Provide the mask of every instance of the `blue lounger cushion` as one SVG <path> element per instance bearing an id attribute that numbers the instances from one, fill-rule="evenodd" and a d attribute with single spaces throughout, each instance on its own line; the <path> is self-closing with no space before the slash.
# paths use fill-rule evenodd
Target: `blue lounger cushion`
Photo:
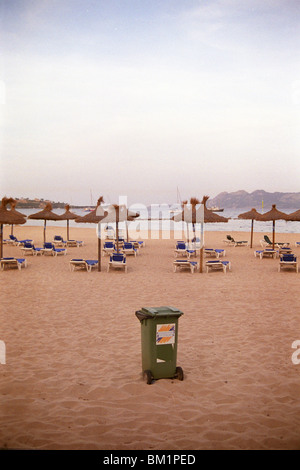
<path id="1" fill-rule="evenodd" d="M 3 257 L 2 260 L 8 260 L 6 261 L 13 260 L 17 260 L 17 262 L 21 264 L 26 261 L 25 258 L 21 258 L 9 257 Z"/>
<path id="2" fill-rule="evenodd" d="M 188 264 L 197 265 L 197 262 L 195 261 L 191 261 L 186 259 L 182 260 L 184 259 L 179 259 L 178 261 L 178 259 L 173 262 L 175 263 L 184 263 Z"/>
<path id="3" fill-rule="evenodd" d="M 112 260 L 116 261 L 125 262 L 126 260 L 126 258 L 122 255 L 118 255 L 116 254 L 112 256 L 111 259 Z"/>
<path id="4" fill-rule="evenodd" d="M 229 263 L 229 261 L 213 260 L 209 260 L 211 261 L 206 261 L 207 264 L 222 263 L 224 265 L 230 264 Z"/>
<path id="5" fill-rule="evenodd" d="M 285 254 L 281 256 L 280 259 L 282 261 L 292 262 L 296 262 L 297 261 L 297 257 L 295 255 L 291 254 Z"/>
<path id="6" fill-rule="evenodd" d="M 98 264 L 98 261 L 96 260 L 85 260 L 86 263 L 91 266 Z"/>

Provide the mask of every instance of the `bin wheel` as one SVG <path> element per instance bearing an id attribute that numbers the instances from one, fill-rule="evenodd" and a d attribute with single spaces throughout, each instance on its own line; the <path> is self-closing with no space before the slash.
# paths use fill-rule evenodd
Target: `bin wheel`
<path id="1" fill-rule="evenodd" d="M 184 378 L 184 376 L 183 369 L 181 367 L 176 367 L 176 376 L 181 382 Z"/>
<path id="2" fill-rule="evenodd" d="M 153 378 L 153 376 L 150 370 L 145 370 L 143 373 L 143 377 L 146 378 L 147 384 L 152 384 Z"/>

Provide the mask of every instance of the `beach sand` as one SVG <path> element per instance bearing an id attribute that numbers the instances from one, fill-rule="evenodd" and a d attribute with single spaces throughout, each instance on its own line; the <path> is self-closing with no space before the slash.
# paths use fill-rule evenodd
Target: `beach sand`
<path id="1" fill-rule="evenodd" d="M 279 260 L 254 258 L 253 251 L 260 248 L 261 233 L 254 233 L 254 247 L 228 247 L 223 242 L 227 232 L 205 232 L 206 247 L 227 249 L 225 259 L 231 261 L 232 271 L 204 273 L 173 272 L 174 239 L 148 239 L 137 257 L 128 257 L 128 272 L 106 271 L 108 257 L 102 258 L 102 272 L 69 271 L 70 258 L 97 258 L 97 243 L 95 227 L 90 228 L 70 228 L 70 237 L 86 242 L 82 248 L 69 248 L 66 256 L 29 256 L 27 269 L 0 271 L 1 294 L 0 339 L 6 346 L 6 364 L 0 364 L 1 387 L 0 448 L 19 449 L 189 450 L 206 449 L 300 449 L 300 365 L 292 363 L 292 343 L 300 338 L 300 305 L 299 290 L 300 274 L 290 271 L 278 272 Z M 142 378 L 140 324 L 134 312 L 142 307 L 154 307 L 163 305 L 176 307 L 185 313 L 179 319 L 177 364 L 183 368 L 185 380 L 161 379 L 149 386 Z M 33 238 L 37 247 L 42 245 L 43 230 L 42 226 L 16 226 L 13 231 L 18 238 Z M 21 256 L 20 247 L 4 245 L 4 256 Z M 55 233 L 66 236 L 65 229 L 48 226 L 47 241 L 51 241 Z M 277 241 L 300 241 L 298 234 L 276 234 Z M 232 233 L 236 239 L 250 240 L 250 233 Z M 4 227 L 4 239 L 10 232 L 10 227 Z"/>

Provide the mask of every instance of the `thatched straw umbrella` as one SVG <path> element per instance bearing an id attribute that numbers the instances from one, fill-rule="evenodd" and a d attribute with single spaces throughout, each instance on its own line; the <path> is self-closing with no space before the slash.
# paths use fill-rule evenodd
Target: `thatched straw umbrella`
<path id="1" fill-rule="evenodd" d="M 117 252 L 119 252 L 119 223 L 122 222 L 134 221 L 139 215 L 139 213 L 134 213 L 136 212 L 129 211 L 125 205 L 119 205 L 115 204 L 108 207 L 108 213 L 104 219 L 100 222 L 103 223 L 116 223 L 116 228 L 117 248 Z M 127 241 L 128 239 L 128 228 L 126 225 L 127 235 Z"/>
<path id="2" fill-rule="evenodd" d="M 76 223 L 89 223 L 98 224 L 98 270 L 100 273 L 101 269 L 101 234 L 100 223 L 102 220 L 107 214 L 107 212 L 103 210 L 103 209 L 100 204 L 104 202 L 104 200 L 102 196 L 98 199 L 96 208 L 84 216 L 80 217 L 77 217 L 75 220 Z"/>
<path id="3" fill-rule="evenodd" d="M 238 216 L 239 219 L 251 220 L 251 233 L 250 248 L 252 248 L 253 240 L 253 232 L 254 220 L 258 220 L 257 221 L 261 220 L 262 214 L 261 214 L 254 208 L 253 207 L 250 211 L 243 213 L 239 215 Z"/>
<path id="4" fill-rule="evenodd" d="M 18 214 L 18 212 L 13 210 L 8 210 L 6 206 L 10 204 L 12 208 L 12 204 L 16 202 L 13 198 L 9 198 L 5 197 L 2 200 L 0 208 L 0 258 L 2 258 L 3 254 L 3 225 L 6 224 L 12 225 L 15 224 L 22 224 L 26 223 L 26 218 L 23 216 Z"/>
<path id="5" fill-rule="evenodd" d="M 209 196 L 203 196 L 203 198 L 201 202 L 204 206 L 204 223 L 223 223 L 221 222 L 227 223 L 229 219 L 219 215 L 211 210 L 207 209 L 206 205 L 207 201 L 209 198 Z"/>
<path id="6" fill-rule="evenodd" d="M 207 209 L 206 205 L 207 201 L 209 198 L 209 196 L 203 196 L 201 203 L 204 207 L 204 223 L 227 223 L 229 219 L 219 215 L 211 210 Z M 200 250 L 200 272 L 202 272 L 203 262 L 203 243 L 202 246 Z"/>
<path id="7" fill-rule="evenodd" d="M 292 213 L 287 215 L 288 218 L 286 219 L 289 221 L 300 221 L 300 209 Z"/>
<path id="8" fill-rule="evenodd" d="M 16 210 L 15 208 L 17 204 L 17 201 L 16 200 L 12 200 L 10 204 L 11 208 L 11 212 L 12 211 L 16 214 L 22 217 L 26 218 L 27 216 L 24 214 Z M 11 235 L 13 235 L 13 228 L 14 224 L 12 224 L 11 227 Z"/>
<path id="9" fill-rule="evenodd" d="M 190 207 L 186 207 L 186 201 L 183 203 L 184 209 L 181 213 L 171 218 L 171 220 L 178 221 L 183 221 L 194 224 L 201 221 L 202 218 L 205 223 L 209 223 L 228 222 L 229 219 L 219 215 L 208 209 L 207 210 L 206 203 L 210 196 L 203 196 L 201 203 L 201 207 L 198 203 L 198 199 L 194 198 L 190 198 Z M 203 270 L 203 240 L 201 240 L 200 257 L 200 268 L 199 270 L 201 274 Z"/>
<path id="10" fill-rule="evenodd" d="M 272 227 L 273 225 L 272 232 L 273 237 L 272 239 L 273 249 L 274 251 L 275 243 L 275 221 L 278 220 L 290 220 L 288 219 L 289 215 L 280 211 L 276 208 L 276 204 L 273 204 L 271 210 L 266 213 L 261 215 L 261 221 L 272 221 Z"/>
<path id="11" fill-rule="evenodd" d="M 49 202 L 47 202 L 43 210 L 28 216 L 28 219 L 40 220 L 44 220 L 44 230 L 43 234 L 44 244 L 46 241 L 46 221 L 56 221 L 61 220 L 61 216 L 52 212 L 52 204 Z"/>
<path id="12" fill-rule="evenodd" d="M 188 224 L 191 223 L 193 227 L 194 239 L 195 237 L 195 224 L 201 220 L 201 216 L 200 212 L 201 210 L 200 205 L 199 207 L 200 201 L 196 198 L 191 198 L 189 204 L 188 201 L 183 201 L 181 205 L 182 209 L 182 212 L 172 217 L 171 216 L 171 220 L 176 221 L 176 222 L 183 221 L 187 223 L 187 240 L 189 244 L 189 231 Z"/>
<path id="13" fill-rule="evenodd" d="M 78 215 L 75 214 L 70 211 L 70 205 L 67 204 L 65 207 L 65 212 L 60 216 L 61 220 L 67 220 L 67 240 L 69 240 L 69 222 L 70 220 L 74 220 L 78 218 Z"/>
<path id="14" fill-rule="evenodd" d="M 299 222 L 300 220 L 300 209 L 290 214 L 288 214 L 288 221 L 292 221 Z"/>

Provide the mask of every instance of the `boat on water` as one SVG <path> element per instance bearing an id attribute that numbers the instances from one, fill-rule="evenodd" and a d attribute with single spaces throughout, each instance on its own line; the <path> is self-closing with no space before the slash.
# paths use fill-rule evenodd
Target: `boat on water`
<path id="1" fill-rule="evenodd" d="M 90 199 L 91 205 L 86 207 L 84 210 L 86 212 L 91 212 L 96 208 L 94 207 L 93 206 L 93 199 L 92 190 L 90 190 Z"/>
<path id="2" fill-rule="evenodd" d="M 224 208 L 220 208 L 217 206 L 211 206 L 213 207 L 208 207 L 208 209 L 214 212 L 223 212 L 224 210 Z"/>

